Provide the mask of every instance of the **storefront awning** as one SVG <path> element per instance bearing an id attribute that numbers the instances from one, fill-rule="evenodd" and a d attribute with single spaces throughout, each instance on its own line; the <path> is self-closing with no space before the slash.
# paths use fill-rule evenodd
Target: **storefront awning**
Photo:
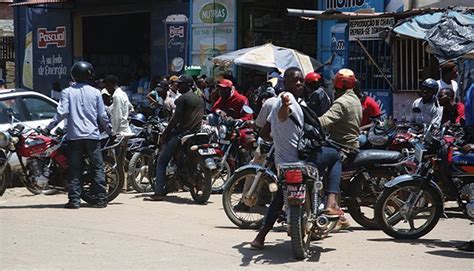
<path id="1" fill-rule="evenodd" d="M 68 3 L 72 1 L 70 0 L 26 0 L 28 1 L 17 2 L 10 5 L 10 6 L 14 7 L 21 6 L 30 6 L 42 4 L 53 4 Z"/>
<path id="2" fill-rule="evenodd" d="M 429 12 L 434 12 L 439 11 L 444 9 L 434 8 L 408 10 L 407 11 L 395 13 L 381 12 L 373 12 L 370 10 L 363 10 L 355 12 L 343 12 L 335 10 L 328 10 L 326 11 L 316 10 L 294 9 L 288 8 L 287 12 L 289 16 L 297 16 L 303 19 L 316 20 L 348 20 L 363 19 L 383 17 L 393 17 L 397 20 L 418 15 L 422 13 Z"/>

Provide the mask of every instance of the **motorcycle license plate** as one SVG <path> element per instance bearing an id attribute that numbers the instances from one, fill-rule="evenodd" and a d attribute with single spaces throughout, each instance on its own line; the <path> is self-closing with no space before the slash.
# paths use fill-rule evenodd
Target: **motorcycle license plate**
<path id="1" fill-rule="evenodd" d="M 306 193 L 305 185 L 297 185 L 299 186 L 288 185 L 287 187 L 288 195 L 288 199 L 304 199 L 305 197 L 305 191 Z"/>
<path id="2" fill-rule="evenodd" d="M 206 148 L 208 149 L 199 149 L 198 151 L 200 155 L 213 155 L 217 154 L 215 150 L 216 149 L 210 148 Z"/>

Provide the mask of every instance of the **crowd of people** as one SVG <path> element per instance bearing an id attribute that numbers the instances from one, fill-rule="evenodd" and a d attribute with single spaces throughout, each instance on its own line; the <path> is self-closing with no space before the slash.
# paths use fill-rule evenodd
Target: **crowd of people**
<path id="1" fill-rule="evenodd" d="M 331 144 L 324 145 L 307 157 L 306 162 L 314 163 L 321 171 L 327 171 L 327 202 L 325 212 L 326 216 L 339 218 L 339 226 L 344 229 L 350 226 L 338 204 L 339 188 L 342 170 L 341 148 L 347 156 L 356 153 L 363 141 L 360 136 L 362 130 L 370 128 L 376 119 L 382 118 L 379 104 L 361 89 L 361 84 L 351 69 L 340 69 L 333 80 L 334 91 L 324 87 L 322 76 L 314 71 L 306 75 L 298 68 L 288 68 L 284 73 L 282 80 L 271 78 L 244 96 L 236 89 L 234 78 L 223 78 L 219 80 L 203 77 L 194 78 L 188 75 L 172 76 L 154 82 L 147 97 L 155 115 L 169 119 L 169 123 L 161 138 L 161 149 L 156 167 L 155 192 L 143 200 L 150 201 L 166 201 L 166 167 L 178 148 L 180 136 L 198 131 L 207 112 L 225 118 L 240 119 L 256 129 L 264 140 L 273 142 L 275 149 L 275 165 L 302 161 L 298 148 L 298 141 L 302 134 L 306 120 L 305 113 L 309 110 L 316 115 L 319 124 L 327 134 Z M 62 91 L 56 116 L 45 130 L 49 131 L 64 118 L 68 119 L 67 134 L 70 164 L 69 172 L 69 200 L 65 208 L 80 208 L 80 185 L 78 180 L 80 172 L 80 162 L 77 158 L 85 154 L 89 156 L 94 167 L 95 185 L 99 200 L 97 207 L 106 207 L 103 165 L 99 141 L 99 131 L 103 130 L 110 135 L 130 134 L 128 120 L 133 109 L 128 97 L 120 87 L 116 76 L 110 75 L 104 78 L 102 92 L 90 85 L 94 72 L 92 65 L 84 61 L 74 64 L 70 73 L 75 83 Z M 472 87 L 466 92 L 465 105 L 460 101 L 460 92 L 454 80 L 457 76 L 456 65 L 449 63 L 442 67 L 442 77 L 440 81 L 428 78 L 421 84 L 418 98 L 413 102 L 410 122 L 419 124 L 440 126 L 454 123 L 466 126 L 466 135 L 474 124 L 472 104 Z M 250 245 L 257 249 L 263 248 L 266 236 L 272 228 L 280 213 L 283 205 L 283 192 L 278 190 L 265 217 L 263 226 Z M 253 106 L 254 114 L 246 111 L 244 106 Z M 259 162 L 256 156 L 252 162 Z"/>

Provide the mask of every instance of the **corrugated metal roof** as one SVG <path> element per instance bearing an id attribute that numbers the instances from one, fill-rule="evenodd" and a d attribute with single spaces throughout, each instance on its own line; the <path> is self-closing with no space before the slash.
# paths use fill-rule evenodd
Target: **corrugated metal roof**
<path id="1" fill-rule="evenodd" d="M 43 4 L 52 4 L 63 3 L 67 3 L 71 1 L 69 0 L 26 0 L 28 1 L 17 2 L 10 5 L 11 6 L 13 7 L 18 6 L 27 6 Z"/>

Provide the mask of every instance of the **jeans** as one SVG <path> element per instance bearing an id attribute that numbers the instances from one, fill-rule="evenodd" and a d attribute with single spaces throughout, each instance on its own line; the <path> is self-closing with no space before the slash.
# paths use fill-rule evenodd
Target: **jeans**
<path id="1" fill-rule="evenodd" d="M 342 167 L 341 158 L 339 152 L 334 148 L 326 147 L 322 147 L 321 152 L 317 156 L 315 162 L 318 167 L 319 172 L 323 172 L 327 168 L 329 172 L 326 191 L 328 193 L 339 193 L 340 189 L 340 182 L 342 171 Z M 271 229 L 276 221 L 281 212 L 284 203 L 283 194 L 281 186 L 277 191 L 269 207 L 265 216 L 263 227 L 267 230 Z"/>
<path id="2" fill-rule="evenodd" d="M 82 191 L 81 181 L 83 173 L 83 161 L 85 156 L 88 157 L 90 170 L 93 178 L 91 185 L 91 190 L 97 198 L 97 203 L 102 204 L 107 202 L 106 195 L 105 174 L 100 142 L 99 140 L 82 139 L 80 140 L 72 140 L 68 141 L 68 159 L 69 167 L 68 171 L 69 177 L 69 190 L 68 197 L 70 202 L 76 205 L 80 205 L 80 198 Z"/>
<path id="3" fill-rule="evenodd" d="M 162 195 L 166 195 L 166 169 L 170 161 L 175 154 L 178 149 L 180 145 L 180 140 L 178 135 L 171 135 L 167 143 L 163 147 L 158 157 L 156 167 L 156 174 L 155 185 L 154 190 L 155 194 Z"/>

